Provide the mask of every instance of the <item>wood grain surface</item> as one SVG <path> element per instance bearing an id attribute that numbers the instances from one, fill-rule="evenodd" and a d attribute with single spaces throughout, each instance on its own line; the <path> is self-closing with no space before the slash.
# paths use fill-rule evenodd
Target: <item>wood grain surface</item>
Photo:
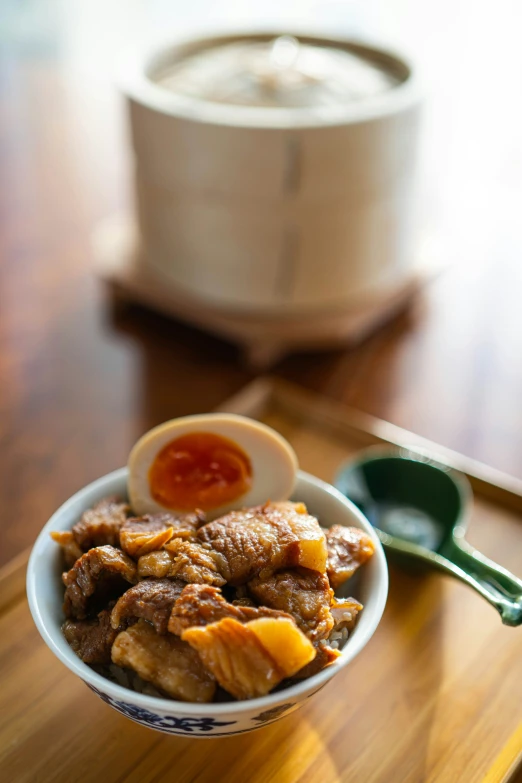
<path id="1" fill-rule="evenodd" d="M 90 235 L 101 220 L 132 206 L 131 169 L 123 108 L 111 77 L 117 47 L 135 42 L 141 34 L 179 32 L 220 15 L 204 12 L 204 3 L 89 2 L 41 0 L 37 3 L 5 3 L 0 10 L 0 499 L 0 565 L 30 545 L 43 524 L 60 503 L 87 482 L 125 463 L 130 446 L 147 428 L 174 416 L 212 409 L 251 378 L 231 345 L 139 308 L 113 309 L 94 273 Z M 370 34 L 405 42 L 424 68 L 429 96 L 426 109 L 419 222 L 423 244 L 450 269 L 429 286 L 415 308 L 355 350 L 292 357 L 276 367 L 276 374 L 405 428 L 522 479 L 522 310 L 520 306 L 522 237 L 520 230 L 522 117 L 518 105 L 522 50 L 519 44 L 519 9 L 511 2 L 495 5 L 495 36 L 489 4 L 427 0 L 368 0 L 358 3 L 293 4 L 283 22 L 305 22 L 306 12 L 324 16 L 324 30 L 365 32 L 364 22 L 371 20 Z M 105 738 L 104 749 L 89 771 L 101 778 L 112 746 L 119 779 L 176 779 L 178 759 L 186 759 L 188 780 L 212 779 L 213 740 L 198 744 L 199 759 L 192 756 L 190 741 L 153 738 L 156 755 L 148 753 L 149 734 L 113 713 L 73 680 L 38 642 L 23 605 L 11 601 L 23 579 L 18 569 L 1 587 L 1 603 L 15 612 L 4 616 L 1 639 L 15 645 L 0 653 L 8 710 L 0 711 L 0 722 L 8 733 L 8 780 L 43 780 L 52 763 L 54 780 L 76 780 L 78 769 L 87 775 L 97 737 Z M 406 599 L 417 596 L 407 613 L 408 635 L 423 640 L 420 681 L 383 705 L 384 737 L 389 726 L 406 724 L 405 701 L 425 722 L 416 747 L 416 768 L 403 759 L 406 780 L 423 781 L 414 774 L 439 751 L 433 737 L 448 719 L 447 742 L 453 725 L 439 697 L 423 702 L 430 683 L 439 689 L 441 670 L 457 673 L 459 642 L 471 657 L 475 637 L 469 623 L 484 623 L 484 636 L 495 650 L 494 673 L 511 663 L 505 642 L 514 631 L 498 627 L 497 618 L 462 586 L 428 579 L 420 585 L 396 574 L 392 587 Z M 311 769 L 316 780 L 343 779 L 348 747 L 367 765 L 376 754 L 371 734 L 356 728 L 362 715 L 358 697 L 381 704 L 375 676 L 365 665 L 353 693 L 317 731 L 319 716 L 329 713 L 326 702 L 313 703 L 303 713 L 242 741 L 226 740 L 213 780 L 229 769 L 247 779 L 254 748 L 258 780 L 297 780 Z M 487 783 L 500 780 L 521 733 L 494 733 L 496 762 L 481 739 L 491 730 L 489 712 L 469 729 L 477 762 L 490 764 Z M 495 690 L 486 674 L 465 714 L 478 716 L 482 697 L 496 705 L 517 692 L 516 663 Z M 423 620 L 424 606 L 449 589 L 452 600 L 467 595 L 453 619 Z M 21 739 L 26 721 L 39 777 L 22 772 L 27 752 Z M 252 15 L 279 13 L 281 2 L 251 3 Z M 448 772 L 447 757 L 441 758 L 439 780 L 460 782 L 461 768 Z M 335 721 L 347 708 L 354 732 L 353 743 Z M 502 555 L 500 536 L 484 542 L 491 556 Z M 520 572 L 520 549 L 511 550 L 505 563 Z M 411 641 L 401 668 L 416 667 Z M 69 758 L 76 753 L 83 766 L 64 774 Z M 274 757 L 265 751 L 277 740 L 287 751 Z M 57 738 L 65 714 L 69 741 Z M 404 633 L 390 626 L 394 643 Z M 56 703 L 50 702 L 53 686 L 59 689 Z M 24 682 L 9 677 L 24 670 Z M 359 766 L 356 781 L 367 780 Z"/>
<path id="2" fill-rule="evenodd" d="M 145 429 L 174 416 L 211 409 L 251 378 L 230 345 L 139 308 L 113 312 L 94 273 L 90 234 L 102 219 L 131 206 L 131 164 L 122 104 L 111 82 L 118 47 L 133 44 L 141 35 L 183 30 L 203 12 L 204 3 L 144 4 L 130 0 L 123 6 L 115 0 L 61 3 L 43 0 L 36 3 L 5 3 L 0 15 L 0 485 L 0 564 L 31 544 L 43 523 L 62 501 L 87 482 L 125 463 L 130 446 Z M 372 20 L 380 36 L 396 35 L 415 52 L 425 73 L 429 97 L 426 109 L 419 226 L 425 243 L 451 268 L 430 286 L 415 310 L 354 350 L 295 357 L 276 367 L 278 374 L 522 478 L 522 311 L 520 307 L 522 175 L 520 165 L 521 116 L 516 99 L 522 60 L 514 3 L 499 4 L 495 11 L 497 35 L 491 41 L 488 6 L 462 0 L 456 12 L 451 1 L 416 3 L 412 0 L 368 0 L 344 14 L 340 4 L 295 5 L 296 21 L 329 13 L 331 26 L 338 31 Z M 277 17 L 279 2 L 263 3 L 264 14 Z M 249 10 L 262 6 L 244 1 L 246 22 Z"/>
<path id="3" fill-rule="evenodd" d="M 103 780 L 148 782 L 157 781 L 247 781 L 396 783 L 499 783 L 512 779 L 522 746 L 522 639 L 520 630 L 503 626 L 494 610 L 465 585 L 435 573 L 408 573 L 391 567 L 388 605 L 375 635 L 359 656 L 299 711 L 248 736 L 200 741 L 164 736 L 130 722 L 104 704 L 54 658 L 41 641 L 31 619 L 22 593 L 0 612 L 0 664 L 5 682 L 0 692 L 0 778 L 19 783 Z M 324 413 L 329 403 L 320 404 L 316 420 L 310 407 L 303 415 L 299 395 L 292 410 L 290 391 L 279 397 L 258 386 L 225 408 L 254 414 L 284 434 L 295 447 L 302 468 L 331 481 L 340 461 L 357 452 L 364 437 L 372 443 L 371 431 L 349 439 L 343 420 L 325 425 Z M 469 540 L 489 556 L 520 573 L 522 498 L 519 494 L 518 512 L 491 502 L 478 493 L 469 531 Z M 0 592 L 9 577 L 20 586 L 21 564 L 13 574 L 0 575 Z"/>

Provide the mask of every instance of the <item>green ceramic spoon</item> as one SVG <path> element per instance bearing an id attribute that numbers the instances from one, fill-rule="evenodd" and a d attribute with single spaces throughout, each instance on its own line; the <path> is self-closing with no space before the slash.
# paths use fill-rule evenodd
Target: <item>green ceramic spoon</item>
<path id="1" fill-rule="evenodd" d="M 504 624 L 514 626 L 522 624 L 522 581 L 475 550 L 464 538 L 472 499 L 471 487 L 464 476 L 427 456 L 405 450 L 385 451 L 378 449 L 370 449 L 355 460 L 342 465 L 335 480 L 336 487 L 357 505 L 374 526 L 385 548 L 399 558 L 414 558 L 425 565 L 436 567 L 470 585 L 498 610 Z"/>

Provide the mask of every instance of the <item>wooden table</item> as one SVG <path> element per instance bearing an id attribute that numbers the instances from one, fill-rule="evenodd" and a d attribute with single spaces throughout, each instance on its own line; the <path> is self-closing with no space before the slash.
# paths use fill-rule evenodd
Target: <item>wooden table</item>
<path id="1" fill-rule="evenodd" d="M 78 487 L 125 462 L 130 446 L 145 429 L 174 416 L 211 409 L 250 379 L 231 346 L 139 308 L 113 313 L 92 271 L 91 232 L 99 220 L 130 205 L 130 167 L 121 102 L 101 72 L 111 57 L 110 40 L 86 47 L 89 24 L 93 41 L 101 20 L 114 19 L 116 3 L 107 2 L 88 11 L 66 14 L 53 33 L 51 10 L 41 33 L 23 38 L 13 23 L 9 42 L 0 40 L 0 446 L 0 565 L 28 546 L 52 511 Z M 295 357 L 276 367 L 277 374 L 404 427 L 522 478 L 522 342 L 520 205 L 522 201 L 521 119 L 518 96 L 522 59 L 514 6 L 496 5 L 495 40 L 490 39 L 491 14 L 470 0 L 458 4 L 426 2 L 421 14 L 414 2 L 389 4 L 375 0 L 366 13 L 382 11 L 393 32 L 404 31 L 408 42 L 423 59 L 432 96 L 426 118 L 420 227 L 433 252 L 452 262 L 449 270 L 429 286 L 415 309 L 355 350 Z"/>
<path id="2" fill-rule="evenodd" d="M 22 14 L 0 24 L 0 35 L 11 36 L 0 44 L 0 493 L 3 500 L 0 529 L 0 564 L 30 543 L 52 510 L 76 488 L 125 462 L 130 445 L 145 429 L 172 416 L 211 409 L 250 379 L 231 346 L 140 309 L 113 315 L 92 270 L 91 231 L 100 219 L 130 206 L 129 165 L 122 106 L 105 74 L 117 28 L 130 38 L 134 28 L 163 24 L 158 10 L 140 18 L 139 3 L 126 3 L 125 21 L 113 0 L 61 17 L 51 0 L 22 37 Z M 355 350 L 290 358 L 276 368 L 277 374 L 365 410 L 517 476 L 522 476 L 522 315 L 520 306 L 522 237 L 519 227 L 522 198 L 521 117 L 516 99 L 522 60 L 513 10 L 496 8 L 496 24 L 504 33 L 488 43 L 488 58 L 479 56 L 488 38 L 489 13 L 466 0 L 446 24 L 451 5 L 428 1 L 425 14 L 416 13 L 414 4 L 392 4 L 373 0 L 368 9 L 395 33 L 400 31 L 423 63 L 431 98 L 425 122 L 421 229 L 433 252 L 454 265 L 431 285 L 415 310 Z M 487 91 L 490 110 L 483 110 L 481 82 Z M 103 19 L 105 39 L 96 35 Z"/>

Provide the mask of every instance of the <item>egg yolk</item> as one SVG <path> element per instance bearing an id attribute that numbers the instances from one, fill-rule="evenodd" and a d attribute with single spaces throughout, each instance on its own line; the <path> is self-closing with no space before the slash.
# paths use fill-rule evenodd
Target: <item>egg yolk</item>
<path id="1" fill-rule="evenodd" d="M 248 455 L 232 440 L 213 433 L 198 432 L 181 436 L 165 445 L 157 455 L 149 470 L 148 476 L 151 495 L 155 501 L 167 508 L 188 511 L 198 508 L 208 510 L 233 502 L 247 492 L 252 484 L 252 466 Z"/>

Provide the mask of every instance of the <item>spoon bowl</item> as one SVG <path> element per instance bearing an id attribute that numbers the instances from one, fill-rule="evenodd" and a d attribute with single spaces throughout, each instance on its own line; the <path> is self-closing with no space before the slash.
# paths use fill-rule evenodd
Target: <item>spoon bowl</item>
<path id="1" fill-rule="evenodd" d="M 403 449 L 395 450 L 369 449 L 355 460 L 342 464 L 335 480 L 335 486 L 358 506 L 375 528 L 386 550 L 401 562 L 409 562 L 439 569 L 471 586 L 497 609 L 504 624 L 514 626 L 522 624 L 522 581 L 474 549 L 464 538 L 472 505 L 472 490 L 465 476 L 429 456 Z"/>

